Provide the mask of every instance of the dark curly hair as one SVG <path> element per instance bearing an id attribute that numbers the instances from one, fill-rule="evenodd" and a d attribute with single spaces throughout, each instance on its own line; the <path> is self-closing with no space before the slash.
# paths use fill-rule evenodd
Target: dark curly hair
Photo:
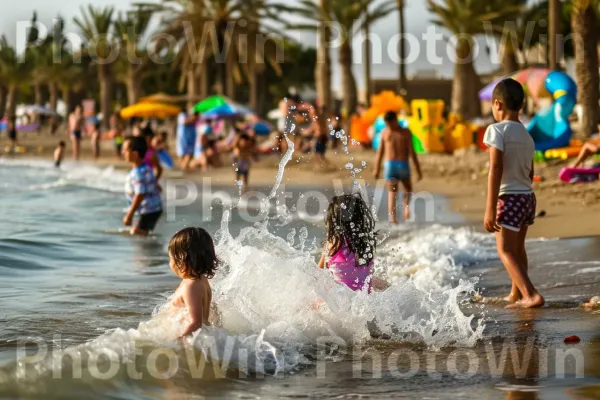
<path id="1" fill-rule="evenodd" d="M 368 266 L 374 258 L 376 243 L 375 219 L 370 209 L 359 193 L 355 194 L 347 194 L 333 197 L 328 209 L 326 219 L 326 224 L 327 242 L 330 246 L 330 255 L 334 254 L 338 251 L 345 245 L 356 255 L 356 267 Z"/>
<path id="2" fill-rule="evenodd" d="M 202 228 L 196 227 L 191 227 L 183 229 L 175 234 L 171 239 L 169 243 L 168 250 L 169 254 L 173 259 L 177 268 L 185 275 L 187 279 L 199 279 L 203 276 L 210 279 L 214 276 L 221 261 L 217 257 L 215 251 L 214 243 L 209 233 Z"/>

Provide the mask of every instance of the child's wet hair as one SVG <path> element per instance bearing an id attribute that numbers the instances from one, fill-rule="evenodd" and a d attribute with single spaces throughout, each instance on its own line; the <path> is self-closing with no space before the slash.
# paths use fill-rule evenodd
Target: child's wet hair
<path id="1" fill-rule="evenodd" d="M 190 227 L 181 230 L 174 235 L 169 242 L 168 251 L 170 256 L 174 261 L 176 266 L 184 275 L 186 279 L 200 279 L 201 277 L 212 278 L 215 274 L 220 262 L 216 255 L 213 241 L 209 233 L 202 228 L 196 227 Z"/>
<path id="2" fill-rule="evenodd" d="M 396 122 L 398 121 L 398 117 L 396 113 L 393 111 L 389 111 L 385 113 L 384 117 L 384 121 L 389 123 L 392 122 Z"/>
<path id="3" fill-rule="evenodd" d="M 345 245 L 356 255 L 356 267 L 369 265 L 374 258 L 376 243 L 375 219 L 372 212 L 360 194 L 346 194 L 333 197 L 327 211 L 326 224 L 327 243 L 331 246 L 329 252 L 332 256 Z"/>
<path id="4" fill-rule="evenodd" d="M 525 99 L 525 95 L 523 87 L 520 83 L 513 79 L 508 78 L 501 81 L 495 86 L 492 97 L 492 101 L 498 100 L 504 104 L 506 108 L 510 111 L 516 112 L 520 111 L 523 107 Z"/>
<path id="5" fill-rule="evenodd" d="M 146 154 L 148 149 L 148 145 L 145 138 L 140 136 L 128 136 L 124 142 L 129 142 L 130 150 L 138 153 L 139 157 L 143 159 Z"/>

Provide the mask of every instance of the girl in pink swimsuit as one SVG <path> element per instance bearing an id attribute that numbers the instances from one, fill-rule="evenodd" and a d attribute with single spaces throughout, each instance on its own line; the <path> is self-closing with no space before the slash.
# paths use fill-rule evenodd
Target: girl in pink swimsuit
<path id="1" fill-rule="evenodd" d="M 372 276 L 376 243 L 375 219 L 370 209 L 359 194 L 335 196 L 329 206 L 326 219 L 326 231 L 327 237 L 323 254 L 319 264 L 319 268 L 328 268 L 336 281 L 344 284 L 354 291 L 360 291 L 366 289 L 370 293 L 372 288 L 382 289 L 388 286 L 385 282 Z"/>

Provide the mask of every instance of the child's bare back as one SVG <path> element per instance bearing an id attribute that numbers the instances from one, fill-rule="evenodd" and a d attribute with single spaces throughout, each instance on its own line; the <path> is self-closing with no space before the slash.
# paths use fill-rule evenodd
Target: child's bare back
<path id="1" fill-rule="evenodd" d="M 384 159 L 387 161 L 397 160 L 398 161 L 408 161 L 411 153 L 412 139 L 412 133 L 406 128 L 399 127 L 395 129 L 387 128 L 382 132 L 382 138 L 381 140 L 385 142 L 384 149 Z"/>
<path id="2" fill-rule="evenodd" d="M 171 301 L 171 306 L 178 308 L 187 308 L 189 314 L 192 319 L 199 319 L 198 323 L 205 326 L 208 322 L 210 314 L 210 306 L 212 299 L 212 291 L 208 280 L 204 277 L 194 280 L 184 278 L 175 292 Z"/>

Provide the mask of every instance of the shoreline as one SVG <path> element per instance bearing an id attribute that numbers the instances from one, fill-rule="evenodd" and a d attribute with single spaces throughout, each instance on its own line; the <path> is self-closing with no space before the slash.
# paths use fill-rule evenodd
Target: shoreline
<path id="1" fill-rule="evenodd" d="M 535 165 L 536 173 L 546 179 L 534 185 L 538 206 L 537 211 L 546 210 L 546 217 L 538 218 L 527 236 L 534 238 L 568 238 L 600 235 L 600 223 L 590 215 L 600 211 L 600 182 L 571 185 L 560 182 L 557 177 L 559 170 L 567 164 L 561 161 Z M 482 222 L 484 213 L 487 179 L 487 153 L 467 151 L 459 155 L 432 154 L 419 156 L 424 176 L 423 181 L 414 183 L 415 192 L 427 192 L 445 197 L 451 211 L 462 216 L 467 224 L 478 232 L 484 232 Z M 352 162 L 352 168 L 363 169 L 356 174 L 357 180 L 372 185 L 384 185 L 383 181 L 375 182 L 372 176 L 375 155 L 374 151 L 351 148 L 348 156 L 339 148 L 326 153 L 331 166 L 320 167 L 315 164 L 312 155 L 295 153 L 292 159 L 286 166 L 282 184 L 302 187 L 321 186 L 335 187 L 343 184 L 346 188 L 352 181 L 351 171 L 346 168 Z M 20 140 L 20 144 L 34 151 L 8 156 L 16 158 L 29 158 L 51 160 L 55 144 L 62 139 L 61 135 L 52 136 L 31 133 Z M 181 171 L 165 170 L 164 178 L 186 178 L 198 183 L 208 177 L 217 180 L 221 183 L 234 185 L 234 173 L 227 156 L 223 156 L 223 167 L 206 171 L 193 171 L 185 174 Z M 124 161 L 117 159 L 111 141 L 102 141 L 102 157 L 97 161 L 92 159 L 90 140 L 83 139 L 81 149 L 81 161 L 102 167 L 113 167 L 117 169 L 129 169 Z M 251 170 L 250 185 L 272 185 L 277 174 L 280 155 L 261 156 Z M 65 151 L 65 161 L 70 161 L 70 142 Z M 361 166 L 366 161 L 366 167 Z"/>

